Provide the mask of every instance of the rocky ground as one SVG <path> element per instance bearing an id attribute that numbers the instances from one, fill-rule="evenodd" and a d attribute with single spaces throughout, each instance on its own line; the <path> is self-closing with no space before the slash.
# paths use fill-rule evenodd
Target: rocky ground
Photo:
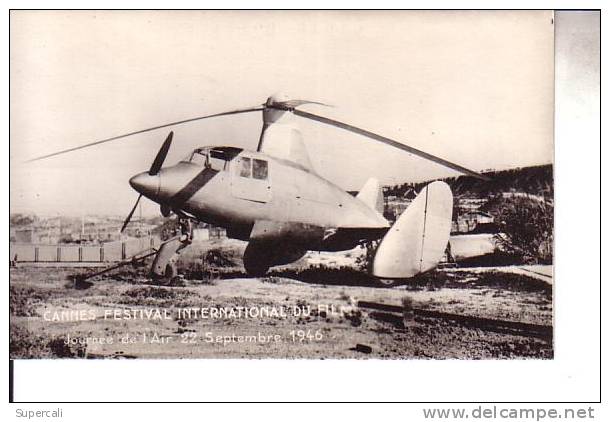
<path id="1" fill-rule="evenodd" d="M 248 278 L 238 269 L 206 273 L 191 271 L 186 278 L 172 286 L 155 285 L 145 276 L 147 268 L 123 268 L 91 280 L 91 285 L 75 287 L 72 276 L 86 269 L 21 267 L 10 269 L 11 356 L 15 358 L 63 357 L 110 358 L 304 358 L 475 359 L 553 358 L 552 339 L 523 334 L 493 332 L 482 326 L 464 325 L 450 319 L 413 316 L 413 310 L 419 309 L 547 326 L 552 326 L 552 285 L 525 275 L 497 272 L 441 271 L 428 273 L 404 285 L 392 288 L 378 288 L 362 273 L 349 268 L 324 268 L 319 266 L 278 269 L 268 277 L 258 279 Z M 400 306 L 404 312 L 391 314 L 357 306 L 360 301 Z"/>

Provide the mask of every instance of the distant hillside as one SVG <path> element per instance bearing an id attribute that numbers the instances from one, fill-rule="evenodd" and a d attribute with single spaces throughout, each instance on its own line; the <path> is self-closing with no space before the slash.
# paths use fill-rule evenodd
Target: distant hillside
<path id="1" fill-rule="evenodd" d="M 552 197 L 554 193 L 553 180 L 553 164 L 544 165 L 519 168 L 507 170 L 483 172 L 492 180 L 488 181 L 480 180 L 470 176 L 463 176 L 440 179 L 449 184 L 455 196 L 464 197 L 474 197 L 481 198 L 497 192 L 521 192 L 548 197 Z M 410 195 L 412 191 L 418 192 L 429 182 L 407 183 L 384 187 L 384 196 L 404 197 Z"/>

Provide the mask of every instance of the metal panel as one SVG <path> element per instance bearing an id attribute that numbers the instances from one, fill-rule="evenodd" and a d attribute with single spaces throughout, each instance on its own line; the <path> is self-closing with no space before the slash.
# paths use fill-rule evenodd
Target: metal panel
<path id="1" fill-rule="evenodd" d="M 268 165 L 268 161 L 245 156 L 241 156 L 232 163 L 233 169 L 231 183 L 231 192 L 234 197 L 240 198 L 263 203 L 271 200 L 272 193 Z M 264 170 L 263 174 L 259 173 L 258 176 L 264 178 L 260 179 L 254 177 L 253 169 L 255 162 L 260 166 L 264 165 Z"/>
<path id="2" fill-rule="evenodd" d="M 108 242 L 103 245 L 104 249 L 104 260 L 110 262 L 120 261 L 123 259 L 122 254 L 122 246 L 123 242 L 118 241 L 116 242 Z"/>
<path id="3" fill-rule="evenodd" d="M 100 247 L 98 246 L 82 246 L 82 261 L 85 262 L 100 262 Z"/>
<path id="4" fill-rule="evenodd" d="M 57 246 L 53 245 L 38 245 L 38 262 L 57 262 Z"/>
<path id="5" fill-rule="evenodd" d="M 11 260 L 15 258 L 15 255 L 17 255 L 17 261 L 25 262 L 28 261 L 35 261 L 35 249 L 34 245 L 26 244 L 16 244 L 12 243 L 10 246 L 10 258 Z"/>
<path id="6" fill-rule="evenodd" d="M 131 257 L 141 252 L 150 248 L 151 246 L 151 238 L 147 237 L 145 238 L 131 239 L 125 242 L 125 248 L 126 258 Z"/>
<path id="7" fill-rule="evenodd" d="M 64 262 L 77 262 L 79 259 L 79 247 L 77 246 L 62 246 L 61 249 L 61 261 Z"/>

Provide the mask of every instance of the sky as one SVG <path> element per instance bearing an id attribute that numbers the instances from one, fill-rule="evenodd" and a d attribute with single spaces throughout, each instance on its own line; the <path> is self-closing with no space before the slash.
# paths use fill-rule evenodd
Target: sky
<path id="1" fill-rule="evenodd" d="M 10 184 L 11 212 L 33 212 L 46 215 L 127 214 L 137 196 L 127 182 L 132 175 L 148 169 L 170 129 L 163 129 L 42 161 L 24 164 L 28 158 L 168 122 L 260 104 L 273 93 L 284 92 L 292 98 L 322 102 L 333 106 L 304 105 L 302 109 L 353 124 L 476 170 L 499 169 L 550 163 L 553 159 L 553 13 L 544 11 L 338 11 L 330 12 L 206 11 L 12 11 L 10 18 Z M 370 176 L 386 184 L 428 180 L 457 173 L 350 133 L 308 121 L 299 122 L 314 168 L 319 174 L 347 190 L 358 190 Z M 229 145 L 255 149 L 262 123 L 260 114 L 253 113 L 196 122 L 176 127 L 166 166 L 177 162 L 196 146 Z M 143 199 L 142 214 L 153 215 L 159 212 L 156 204 Z"/>

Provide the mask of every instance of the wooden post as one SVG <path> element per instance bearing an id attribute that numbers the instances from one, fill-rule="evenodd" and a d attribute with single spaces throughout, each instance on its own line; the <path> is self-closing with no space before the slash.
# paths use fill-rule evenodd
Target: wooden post
<path id="1" fill-rule="evenodd" d="M 125 242 L 122 242 L 121 247 L 122 247 L 121 252 L 121 260 L 125 260 L 126 258 L 126 246 Z"/>
<path id="2" fill-rule="evenodd" d="M 36 246 L 34 249 L 34 262 L 38 262 L 39 254 L 39 248 Z"/>
<path id="3" fill-rule="evenodd" d="M 103 262 L 104 260 L 104 249 L 102 245 L 100 248 L 100 262 Z"/>
<path id="4" fill-rule="evenodd" d="M 57 249 L 56 258 L 57 262 L 61 262 L 61 247 L 58 246 Z"/>

